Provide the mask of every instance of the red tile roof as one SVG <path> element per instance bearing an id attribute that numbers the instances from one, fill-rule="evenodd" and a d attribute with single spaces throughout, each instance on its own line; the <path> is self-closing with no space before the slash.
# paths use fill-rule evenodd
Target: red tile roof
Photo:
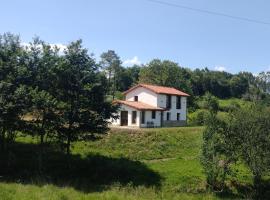
<path id="1" fill-rule="evenodd" d="M 135 86 L 124 92 L 124 94 L 126 94 L 135 89 L 139 87 L 143 87 L 152 91 L 159 94 L 168 94 L 172 95 L 187 96 L 187 97 L 191 95 L 188 94 L 183 92 L 172 87 L 168 87 L 160 86 L 145 84 L 139 84 Z"/>
<path id="2" fill-rule="evenodd" d="M 161 111 L 165 110 L 165 109 L 158 107 L 153 106 L 148 104 L 136 101 L 127 101 L 119 100 L 115 100 L 113 103 L 123 104 L 136 109 L 141 110 L 154 110 Z"/>

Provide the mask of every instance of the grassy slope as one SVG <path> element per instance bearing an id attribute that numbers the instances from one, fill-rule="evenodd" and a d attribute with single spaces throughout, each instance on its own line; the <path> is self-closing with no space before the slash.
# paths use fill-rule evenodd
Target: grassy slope
<path id="1" fill-rule="evenodd" d="M 99 140 L 85 143 L 81 142 L 74 144 L 73 154 L 79 154 L 80 159 L 87 160 L 90 156 L 92 160 L 85 164 L 92 169 L 82 177 L 78 178 L 75 173 L 80 174 L 80 166 L 84 164 L 75 165 L 75 170 L 73 175 L 76 180 L 76 185 L 66 183 L 56 184 L 53 182 L 47 183 L 43 181 L 39 184 L 39 182 L 35 180 L 22 184 L 20 180 L 7 182 L 4 181 L 0 182 L 0 199 L 16 199 L 21 200 L 44 199 L 75 199 L 124 199 L 122 200 L 135 199 L 216 199 L 222 198 L 212 193 L 207 192 L 205 186 L 205 178 L 199 160 L 199 155 L 202 138 L 202 127 L 188 127 L 186 128 L 171 128 L 142 130 L 135 133 L 125 134 L 126 130 L 121 131 L 112 130 L 112 133 Z M 86 191 L 77 186 L 85 181 L 91 183 L 85 186 L 95 188 L 90 191 Z M 251 176 L 243 172 L 243 181 L 249 180 Z M 100 166 L 99 171 L 95 169 L 92 165 Z M 59 173 L 56 166 L 55 171 Z M 101 180 L 101 184 L 96 182 Z"/>
<path id="2" fill-rule="evenodd" d="M 223 107 L 228 106 L 232 104 L 236 104 L 235 103 L 240 105 L 242 107 L 247 106 L 253 104 L 249 101 L 247 101 L 240 99 L 235 98 L 232 98 L 228 99 L 220 99 L 218 100 L 220 108 L 221 107 Z"/>

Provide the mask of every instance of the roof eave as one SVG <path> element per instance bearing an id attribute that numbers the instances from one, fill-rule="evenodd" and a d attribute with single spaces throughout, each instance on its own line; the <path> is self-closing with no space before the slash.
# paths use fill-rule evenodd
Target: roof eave
<path id="1" fill-rule="evenodd" d="M 172 95 L 179 96 L 190 97 L 190 95 L 188 94 L 180 94 L 168 93 L 164 93 L 160 92 L 156 94 L 158 94 Z"/>

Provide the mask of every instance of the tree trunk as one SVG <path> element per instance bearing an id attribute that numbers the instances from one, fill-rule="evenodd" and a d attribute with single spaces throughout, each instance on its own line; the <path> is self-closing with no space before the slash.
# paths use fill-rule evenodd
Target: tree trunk
<path id="1" fill-rule="evenodd" d="M 44 131 L 42 128 L 40 138 L 40 144 L 39 159 L 39 164 L 38 162 L 39 168 L 39 172 L 42 173 L 43 169 L 43 162 L 44 146 L 44 134 L 45 136 Z"/>
<path id="2" fill-rule="evenodd" d="M 114 78 L 113 83 L 113 89 L 112 93 L 113 101 L 115 97 L 116 83 L 116 79 L 115 74 L 117 73 L 114 73 L 114 77 L 112 78 Z"/>
<path id="3" fill-rule="evenodd" d="M 0 133 L 0 145 L 1 151 L 4 151 L 4 131 L 3 129 Z"/>
<path id="4" fill-rule="evenodd" d="M 1 140 L 0 143 L 1 147 L 1 151 L 3 151 L 3 153 L 6 149 L 6 135 L 5 137 L 6 131 L 4 127 L 1 132 L 0 139 Z"/>
<path id="5" fill-rule="evenodd" d="M 70 131 L 67 136 L 67 140 L 66 151 L 67 155 L 70 155 L 70 150 L 71 140 L 71 136 Z"/>
<path id="6" fill-rule="evenodd" d="M 109 70 L 108 84 L 108 94 L 111 94 L 111 70 Z"/>
<path id="7" fill-rule="evenodd" d="M 255 174 L 253 178 L 253 182 L 255 193 L 255 197 L 253 198 L 258 199 L 260 199 L 260 197 L 262 194 L 261 195 L 262 190 L 261 185 L 262 187 L 261 183 L 262 179 L 261 180 L 261 175 L 257 174 L 256 175 Z"/>

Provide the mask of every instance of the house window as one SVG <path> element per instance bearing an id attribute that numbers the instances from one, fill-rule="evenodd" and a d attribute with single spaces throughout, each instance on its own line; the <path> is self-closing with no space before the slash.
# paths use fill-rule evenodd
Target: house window
<path id="1" fill-rule="evenodd" d="M 152 111 L 152 119 L 156 119 L 156 111 Z"/>
<path id="2" fill-rule="evenodd" d="M 141 123 L 144 124 L 145 124 L 145 111 L 142 111 L 141 114 Z"/>
<path id="3" fill-rule="evenodd" d="M 132 124 L 136 124 L 137 112 L 138 111 L 132 111 Z"/>
<path id="4" fill-rule="evenodd" d="M 167 121 L 171 120 L 170 119 L 170 112 L 167 112 Z"/>
<path id="5" fill-rule="evenodd" d="M 166 108 L 169 109 L 171 108 L 171 95 L 167 95 L 166 98 Z"/>
<path id="6" fill-rule="evenodd" d="M 176 109 L 181 109 L 181 96 L 177 96 L 176 107 Z"/>
<path id="7" fill-rule="evenodd" d="M 138 96 L 134 96 L 134 101 L 138 101 Z"/>
<path id="8" fill-rule="evenodd" d="M 180 119 L 180 113 L 177 113 L 177 121 L 181 120 Z"/>

